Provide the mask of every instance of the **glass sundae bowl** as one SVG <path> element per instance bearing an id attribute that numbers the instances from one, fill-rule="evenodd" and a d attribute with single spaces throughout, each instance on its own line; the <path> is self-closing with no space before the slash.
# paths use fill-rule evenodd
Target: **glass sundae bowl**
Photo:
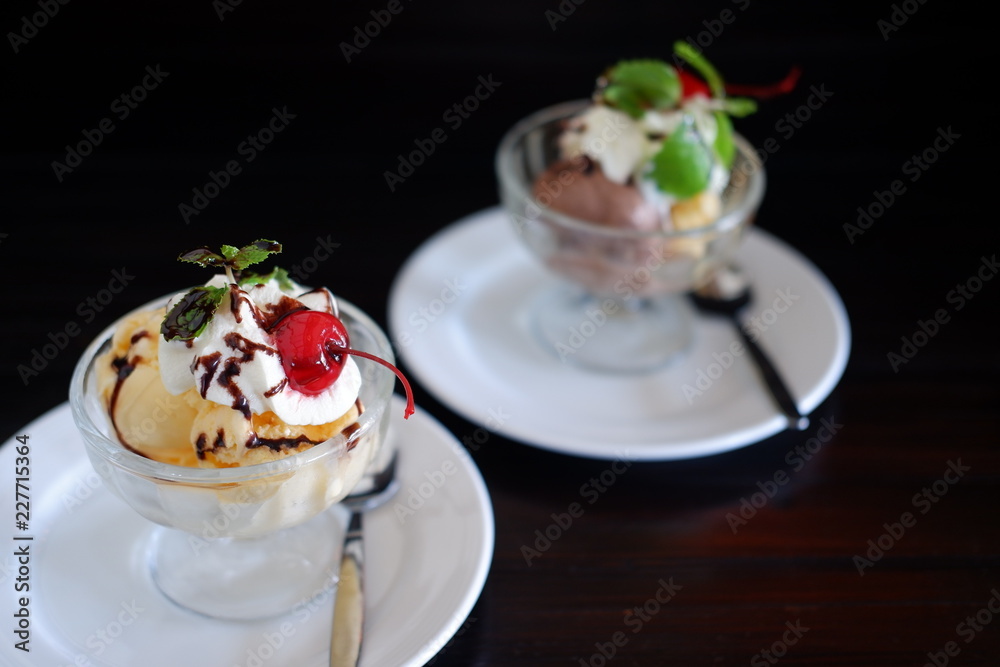
<path id="1" fill-rule="evenodd" d="M 642 372 L 660 368 L 684 354 L 692 340 L 692 313 L 684 295 L 733 258 L 746 227 L 752 222 L 765 190 L 765 171 L 752 146 L 738 134 L 733 137 L 736 150 L 730 178 L 721 195 L 721 210 L 712 222 L 688 229 L 646 230 L 601 224 L 570 216 L 550 207 L 554 200 L 564 194 L 575 173 L 570 171 L 543 176 L 560 158 L 559 138 L 569 121 L 592 103 L 583 99 L 542 109 L 517 123 L 503 136 L 495 158 L 501 201 L 519 237 L 552 275 L 552 282 L 532 298 L 529 308 L 532 327 L 541 343 L 566 362 L 594 370 L 619 373 Z"/>
<path id="2" fill-rule="evenodd" d="M 382 365 L 362 359 L 357 363 L 363 379 L 359 399 L 365 408 L 355 423 L 330 439 L 293 454 L 262 463 L 234 467 L 202 468 L 168 464 L 148 458 L 122 446 L 99 393 L 95 361 L 109 348 L 115 328 L 131 314 L 114 323 L 91 343 L 77 364 L 70 385 L 70 403 L 89 458 L 108 489 L 153 524 L 145 554 L 152 580 L 169 599 L 186 608 L 214 618 L 249 619 L 276 616 L 335 586 L 343 517 L 330 508 L 363 484 L 371 467 L 388 459 L 392 443 L 387 439 L 388 407 L 394 384 L 394 374 Z M 350 303 L 339 300 L 339 316 L 349 332 L 352 348 L 393 361 L 389 340 L 374 321 Z M 140 425 L 144 429 L 168 428 L 171 420 L 171 402 L 161 402 Z M 166 296 L 134 311 L 149 311 L 166 304 Z"/>

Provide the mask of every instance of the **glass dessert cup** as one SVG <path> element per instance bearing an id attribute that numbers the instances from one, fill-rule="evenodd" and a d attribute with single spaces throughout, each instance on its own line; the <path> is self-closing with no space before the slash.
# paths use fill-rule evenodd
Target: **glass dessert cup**
<path id="1" fill-rule="evenodd" d="M 265 463 L 217 469 L 187 467 L 158 462 L 124 448 L 118 440 L 96 386 L 95 361 L 109 346 L 114 324 L 93 341 L 78 362 L 71 381 L 70 399 L 73 415 L 91 462 L 107 488 L 154 524 L 145 553 L 150 574 L 160 591 L 178 605 L 212 618 L 249 620 L 277 616 L 331 589 L 336 583 L 344 520 L 332 507 L 364 481 L 373 462 L 386 461 L 392 442 L 387 440 L 388 408 L 395 380 L 393 373 L 377 363 L 356 357 L 363 381 L 359 397 L 364 407 L 354 429 L 300 452 Z M 374 321 L 350 303 L 339 300 L 340 317 L 349 332 L 352 347 L 394 362 L 389 340 Z M 149 428 L 170 417 L 169 407 L 149 416 Z M 151 310 L 166 303 L 164 297 L 136 310 Z"/>
<path id="2" fill-rule="evenodd" d="M 741 241 L 744 230 L 752 222 L 765 191 L 765 171 L 753 147 L 739 135 L 734 137 L 737 149 L 730 182 L 721 194 L 722 209 L 715 221 L 702 227 L 675 231 L 647 231 L 603 225 L 565 215 L 547 206 L 553 201 L 532 196 L 535 181 L 560 158 L 558 140 L 566 120 L 584 110 L 591 101 L 579 100 L 542 109 L 517 123 L 503 136 L 495 157 L 501 200 L 520 238 L 556 279 L 528 305 L 532 327 L 542 344 L 564 361 L 592 370 L 622 373 L 644 372 L 660 368 L 684 354 L 692 340 L 693 314 L 685 295 L 731 259 Z M 564 183 L 559 180 L 575 177 L 569 169 L 544 188 L 547 197 L 558 197 Z"/>

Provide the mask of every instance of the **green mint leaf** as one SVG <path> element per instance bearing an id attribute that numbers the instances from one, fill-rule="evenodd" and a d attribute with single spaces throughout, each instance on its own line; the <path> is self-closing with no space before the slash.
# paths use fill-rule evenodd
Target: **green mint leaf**
<path id="1" fill-rule="evenodd" d="M 733 137 L 734 133 L 732 122 L 728 115 L 720 111 L 713 113 L 716 120 L 717 129 L 716 136 L 713 147 L 721 162 L 727 169 L 731 169 L 735 156 L 736 149 Z"/>
<path id="2" fill-rule="evenodd" d="M 720 74 L 708 60 L 688 42 L 678 41 L 674 43 L 674 52 L 698 72 L 706 82 L 713 96 L 720 98 L 725 96 L 725 84 Z"/>
<path id="3" fill-rule="evenodd" d="M 186 293 L 170 310 L 166 315 L 161 325 L 161 333 L 165 340 L 192 340 L 202 333 L 214 315 L 228 288 L 202 286 L 193 288 Z"/>
<path id="4" fill-rule="evenodd" d="M 755 113 L 757 109 L 757 103 L 750 98 L 725 98 L 724 103 L 725 111 L 729 114 L 736 117 L 743 117 Z"/>
<path id="5" fill-rule="evenodd" d="M 633 90 L 624 86 L 610 85 L 603 92 L 605 103 L 611 106 L 619 109 L 635 119 L 640 119 L 645 112 L 643 106 L 643 101 L 639 95 Z"/>
<path id="6" fill-rule="evenodd" d="M 249 266 L 260 262 L 267 258 L 269 255 L 282 252 L 282 245 L 274 241 L 262 239 L 241 248 L 230 257 L 227 257 L 231 262 L 230 266 L 237 270 L 243 270 Z M 224 246 L 223 251 L 225 254 L 225 248 L 229 246 Z"/>
<path id="7" fill-rule="evenodd" d="M 214 252 L 207 248 L 199 248 L 183 253 L 177 257 L 179 261 L 188 262 L 198 264 L 204 267 L 211 267 L 224 265 L 226 258 Z"/>
<path id="8" fill-rule="evenodd" d="M 620 108 L 633 117 L 640 117 L 646 109 L 659 109 L 674 107 L 680 98 L 681 92 L 681 84 L 675 69 L 663 61 L 648 59 L 620 61 L 606 75 L 608 85 L 602 92 L 607 104 Z"/>
<path id="9" fill-rule="evenodd" d="M 281 267 L 274 267 L 271 271 L 265 274 L 260 274 L 253 272 L 243 272 L 238 283 L 241 287 L 246 285 L 259 284 L 264 284 L 274 279 L 278 284 L 279 288 L 285 291 L 295 291 L 295 286 L 290 278 L 287 270 Z"/>
<path id="10" fill-rule="evenodd" d="M 233 246 L 229 245 L 222 245 L 220 249 L 223 256 L 228 260 L 232 260 L 235 255 L 239 252 L 239 249 Z"/>
<path id="11" fill-rule="evenodd" d="M 652 159 L 653 168 L 650 175 L 661 190 L 682 199 L 693 196 L 704 190 L 708 186 L 713 161 L 711 151 L 704 143 L 688 121 L 676 129 L 665 141 L 661 149 Z"/>

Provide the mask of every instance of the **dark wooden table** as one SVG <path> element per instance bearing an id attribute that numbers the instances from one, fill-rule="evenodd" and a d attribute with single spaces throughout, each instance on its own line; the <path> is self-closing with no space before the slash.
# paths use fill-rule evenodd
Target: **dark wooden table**
<path id="1" fill-rule="evenodd" d="M 47 3 L 19 0 L 4 4 L 2 202 L 4 440 L 65 398 L 71 369 L 84 345 L 120 313 L 174 288 L 190 277 L 172 258 L 186 247 L 278 236 L 309 281 L 330 285 L 386 324 L 386 295 L 397 270 L 417 245 L 453 220 L 496 203 L 492 157 L 503 130 L 532 109 L 588 94 L 595 74 L 620 57 L 667 57 L 672 40 L 691 38 L 734 82 L 768 82 L 800 65 L 799 87 L 738 124 L 740 131 L 767 153 L 768 191 L 757 222 L 811 258 L 835 284 L 850 314 L 853 340 L 847 372 L 803 433 L 784 433 L 744 449 L 701 459 L 632 464 L 547 545 L 539 538 L 610 463 L 559 455 L 493 434 L 472 454 L 488 485 L 496 517 L 496 545 L 488 581 L 463 629 L 435 660 L 438 665 L 1000 665 L 1000 575 L 997 310 L 995 180 L 985 168 L 994 146 L 990 22 L 941 3 L 876 3 L 857 10 L 837 4 L 730 2 L 672 7 L 667 3 L 519 2 L 502 4 L 374 2 L 336 8 L 311 1 L 286 6 L 230 0 L 168 8 Z M 418 402 L 462 440 L 477 430 L 416 383 Z M 435 137 L 434 148 L 412 174 L 400 171 L 400 158 Z M 24 374 L 36 351 L 61 340 L 59 352 Z M 128 286 L 100 303 L 117 270 Z M 476 109 L 455 109 L 480 88 Z"/>

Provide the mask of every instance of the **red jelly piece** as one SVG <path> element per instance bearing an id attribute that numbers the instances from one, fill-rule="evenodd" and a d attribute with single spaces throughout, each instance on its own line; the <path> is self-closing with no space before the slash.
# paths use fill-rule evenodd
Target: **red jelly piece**
<path id="1" fill-rule="evenodd" d="M 689 98 L 696 94 L 702 94 L 707 97 L 711 97 L 710 89 L 706 83 L 693 75 L 683 70 L 678 70 L 682 91 L 682 98 L 685 99 Z"/>

